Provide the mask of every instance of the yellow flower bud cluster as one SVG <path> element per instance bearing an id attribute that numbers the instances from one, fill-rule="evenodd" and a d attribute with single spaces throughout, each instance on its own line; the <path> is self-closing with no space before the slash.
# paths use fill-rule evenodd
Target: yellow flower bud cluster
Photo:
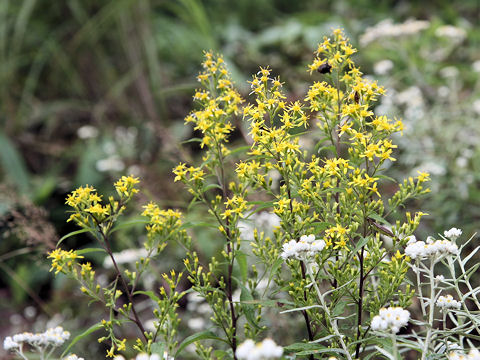
<path id="1" fill-rule="evenodd" d="M 230 115 L 239 113 L 239 106 L 243 101 L 240 95 L 233 87 L 233 83 L 225 65 L 223 58 L 210 52 L 206 52 L 203 64 L 204 71 L 198 77 L 199 81 L 206 90 L 196 90 L 194 98 L 199 104 L 201 109 L 191 113 L 185 118 L 186 123 L 194 123 L 194 129 L 202 132 L 203 137 L 200 146 L 202 147 L 218 147 L 220 144 L 228 141 L 228 136 L 233 129 L 229 119 Z"/>

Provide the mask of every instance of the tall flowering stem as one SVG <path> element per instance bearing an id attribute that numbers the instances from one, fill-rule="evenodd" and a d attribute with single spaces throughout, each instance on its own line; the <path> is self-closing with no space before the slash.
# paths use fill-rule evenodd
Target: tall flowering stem
<path id="1" fill-rule="evenodd" d="M 318 286 L 317 281 L 314 274 L 312 273 L 311 268 L 307 266 L 307 272 L 309 277 L 312 284 L 315 289 L 317 296 L 320 301 L 322 308 L 325 312 L 326 317 L 332 328 L 335 335 L 338 339 L 345 354 L 348 360 L 354 360 L 350 353 L 347 346 L 344 341 L 343 336 L 340 332 L 338 327 L 337 320 L 332 316 L 324 298 L 324 296 L 321 292 Z"/>
<path id="2" fill-rule="evenodd" d="M 434 276 L 435 259 L 432 258 L 430 261 L 430 265 L 428 271 L 428 277 L 430 285 L 429 311 L 427 327 L 428 327 L 421 359 L 425 360 L 427 356 L 430 343 L 430 339 L 432 335 L 434 318 L 435 308 L 436 293 L 435 288 L 435 274 Z"/>

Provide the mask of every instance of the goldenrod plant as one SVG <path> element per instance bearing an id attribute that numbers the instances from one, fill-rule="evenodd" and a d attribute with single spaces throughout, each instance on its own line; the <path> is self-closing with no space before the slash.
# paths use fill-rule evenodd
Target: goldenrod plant
<path id="1" fill-rule="evenodd" d="M 421 172 L 398 183 L 385 175 L 385 169 L 396 160 L 392 135 L 404 131 L 401 120 L 373 114 L 374 104 L 386 91 L 374 81 L 365 78 L 352 59 L 356 51 L 339 28 L 319 45 L 308 69 L 314 80 L 303 100 L 288 101 L 280 78 L 272 76 L 273 70 L 264 66 L 253 76 L 249 103 L 237 92 L 222 56 L 206 51 L 203 72 L 197 77 L 202 87 L 195 92 L 196 109 L 185 118 L 201 136 L 196 140 L 203 151 L 201 162 L 194 164 L 181 163 L 173 169 L 174 181 L 181 181 L 193 198 L 188 210 L 194 207 L 205 215 L 203 224 L 212 230 L 212 242 L 220 243 L 221 251 L 208 259 L 196 242 L 193 222 L 185 222 L 180 212 L 150 203 L 144 207 L 147 237 L 134 271 L 120 267 L 111 246 L 116 223 L 138 190 L 138 178 L 124 176 L 114 185 L 118 196 L 105 199 L 91 186 L 80 187 L 66 199 L 73 212 L 69 219 L 97 239 L 117 276 L 109 285 L 100 285 L 93 265 L 83 259 L 92 249 L 80 250 L 58 248 L 50 253 L 52 271 L 69 275 L 79 283 L 84 294 L 105 306 L 106 317 L 88 331 L 103 329 L 104 333 L 98 340 L 108 344 L 107 357 L 123 358 L 120 354 L 131 347 L 138 353 L 137 359 L 187 359 L 187 348 L 198 359 L 344 359 L 375 358 L 400 359 L 410 352 L 422 359 L 451 358 L 479 358 L 475 348 L 480 325 L 478 290 L 471 285 L 470 278 L 478 266 L 467 265 L 478 248 L 462 260 L 461 254 L 465 245 L 456 245 L 462 230 L 451 229 L 438 239 L 432 237 L 418 242 L 414 234 L 425 212 L 408 212 L 404 207 L 412 199 L 428 192 L 429 174 Z M 182 274 L 173 271 L 160 277 L 162 285 L 157 292 L 139 289 L 140 277 L 151 270 L 150 264 L 157 258 L 161 261 L 162 251 L 173 241 L 185 249 L 184 264 L 189 290 L 179 290 Z M 179 300 L 186 295 L 189 302 L 204 302 L 211 317 L 193 334 L 181 340 L 179 332 L 180 318 L 189 318 L 189 312 L 179 312 Z M 155 331 L 147 330 L 135 301 L 141 294 L 152 299 Z M 241 116 L 248 131 L 247 146 L 234 147 L 230 142 L 235 118 Z M 129 341 L 120 334 L 126 322 L 133 323 L 139 331 L 137 341 Z M 279 326 L 270 315 L 273 311 L 276 318 L 285 318 L 288 326 Z M 386 184 L 396 189 L 392 195 L 385 191 Z M 315 139 L 314 145 L 309 147 L 306 139 Z M 12 338 L 7 345 L 16 350 Z"/>

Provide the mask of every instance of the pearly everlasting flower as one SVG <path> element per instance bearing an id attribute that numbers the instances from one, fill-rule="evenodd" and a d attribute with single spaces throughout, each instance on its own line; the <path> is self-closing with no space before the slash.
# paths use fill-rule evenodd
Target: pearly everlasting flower
<path id="1" fill-rule="evenodd" d="M 388 59 L 384 59 L 374 64 L 373 69 L 375 74 L 380 75 L 386 75 L 392 70 L 394 65 L 392 61 Z"/>
<path id="2" fill-rule="evenodd" d="M 272 234 L 274 230 L 280 226 L 281 221 L 278 215 L 265 211 L 260 212 L 252 215 L 246 220 L 240 220 L 238 226 L 240 232 L 240 236 L 243 240 L 247 240 L 254 241 L 254 229 L 256 229 L 260 232 L 262 231 L 268 234 Z"/>
<path id="3" fill-rule="evenodd" d="M 435 31 L 435 36 L 440 37 L 448 38 L 456 42 L 460 42 L 464 40 L 467 34 L 465 30 L 451 25 L 444 25 L 446 26 L 442 26 L 438 27 Z"/>
<path id="4" fill-rule="evenodd" d="M 161 360 L 160 356 L 157 354 L 155 354 L 149 355 L 145 353 L 141 353 L 136 356 L 135 360 Z M 165 352 L 163 360 L 173 360 L 173 358 L 169 357 Z"/>
<path id="5" fill-rule="evenodd" d="M 407 245 L 417 242 L 417 240 L 415 236 L 416 235 L 411 235 L 405 238 L 406 240 L 407 238 Z"/>
<path id="6" fill-rule="evenodd" d="M 406 326 L 410 318 L 410 312 L 400 307 L 389 307 L 380 309 L 379 315 L 374 316 L 371 323 L 371 328 L 374 330 L 381 331 L 390 330 L 394 333 L 397 333 L 401 327 Z"/>
<path id="7" fill-rule="evenodd" d="M 18 349 L 20 348 L 20 346 L 19 342 L 13 340 L 11 336 L 7 336 L 4 340 L 3 346 L 6 351 L 8 351 Z"/>
<path id="8" fill-rule="evenodd" d="M 98 137 L 99 131 L 96 127 L 89 125 L 84 125 L 77 130 L 77 136 L 81 139 L 86 139 Z"/>
<path id="9" fill-rule="evenodd" d="M 312 235 L 303 235 L 298 242 L 294 240 L 289 241 L 283 245 L 281 257 L 285 260 L 289 258 L 304 259 L 308 257 L 312 257 L 324 249 L 326 244 L 324 240 L 319 240 L 315 239 L 315 235 L 311 234 Z"/>
<path id="10" fill-rule="evenodd" d="M 66 360 L 84 360 L 84 358 L 80 357 L 76 356 L 78 355 L 72 354 L 63 359 Z"/>
<path id="11" fill-rule="evenodd" d="M 476 349 L 471 349 L 467 355 L 463 353 L 455 352 L 451 352 L 447 355 L 447 359 L 450 360 L 480 360 L 480 351 Z"/>
<path id="12" fill-rule="evenodd" d="M 244 342 L 238 346 L 235 354 L 239 360 L 268 360 L 277 359 L 281 357 L 283 353 L 283 348 L 275 343 L 272 339 L 266 338 L 262 342 L 257 344 L 252 340 L 248 339 Z"/>
<path id="13" fill-rule="evenodd" d="M 70 335 L 69 331 L 64 331 L 62 327 L 58 326 L 59 327 L 51 328 L 47 329 L 44 333 L 35 333 L 27 332 L 16 334 L 11 337 L 7 337 L 4 341 L 4 348 L 7 350 L 15 350 L 21 348 L 23 344 L 27 344 L 36 348 L 40 349 L 44 349 L 48 347 L 57 347 L 63 345 L 65 341 L 69 339 Z"/>
<path id="14" fill-rule="evenodd" d="M 428 21 L 414 20 L 410 19 L 403 23 L 399 24 L 394 24 L 391 19 L 387 19 L 380 22 L 374 26 L 366 29 L 365 33 L 361 35 L 360 40 L 361 45 L 364 46 L 379 39 L 388 38 L 393 38 L 413 35 L 429 27 L 430 23 Z"/>
<path id="15" fill-rule="evenodd" d="M 187 325 L 190 329 L 194 330 L 199 331 L 205 327 L 205 323 L 206 323 L 204 319 L 200 317 L 192 317 L 187 321 Z"/>
<path id="16" fill-rule="evenodd" d="M 450 239 L 453 241 L 454 241 L 459 237 L 462 235 L 462 230 L 454 227 L 447 231 L 444 231 L 444 235 L 445 237 Z"/>
<path id="17" fill-rule="evenodd" d="M 441 308 L 454 309 L 460 309 L 462 304 L 458 301 L 453 299 L 452 295 L 447 295 L 445 296 L 440 296 L 437 300 L 436 305 Z"/>
<path id="18" fill-rule="evenodd" d="M 472 106 L 473 109 L 475 113 L 480 115 L 480 99 L 477 99 L 473 101 Z"/>
<path id="19" fill-rule="evenodd" d="M 472 67 L 473 71 L 479 73 L 480 71 L 480 60 L 477 60 L 472 63 Z"/>
<path id="20" fill-rule="evenodd" d="M 435 257 L 443 255 L 456 254 L 458 253 L 458 246 L 452 242 L 447 240 L 434 240 L 430 238 L 426 242 L 422 241 L 418 241 L 410 244 L 405 248 L 405 255 L 406 255 L 413 259 L 420 259 L 430 257 Z"/>

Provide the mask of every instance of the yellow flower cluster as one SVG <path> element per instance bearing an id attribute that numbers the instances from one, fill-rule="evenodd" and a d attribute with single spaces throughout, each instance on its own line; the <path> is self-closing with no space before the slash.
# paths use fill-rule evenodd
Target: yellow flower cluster
<path id="1" fill-rule="evenodd" d="M 321 66 L 327 64 L 334 70 L 346 65 L 354 65 L 350 57 L 357 51 L 348 42 L 344 36 L 341 29 L 335 29 L 333 33 L 333 42 L 329 37 L 324 37 L 324 41 L 320 44 L 319 44 L 316 52 L 316 56 L 313 62 L 309 67 L 309 72 L 311 73 L 321 68 Z"/>
<path id="2" fill-rule="evenodd" d="M 157 247 L 157 253 L 166 245 L 165 241 L 176 235 L 186 236 L 185 231 L 181 229 L 182 224 L 180 212 L 172 209 L 160 209 L 158 205 L 154 203 L 150 203 L 145 206 L 142 215 L 149 219 L 148 223 L 146 227 L 148 239 L 144 245 L 147 250 Z"/>
<path id="3" fill-rule="evenodd" d="M 56 249 L 49 253 L 47 257 L 52 259 L 52 262 L 50 271 L 55 270 L 55 274 L 62 272 L 64 273 L 68 271 L 71 272 L 77 259 L 83 258 L 84 257 L 79 255 L 73 250 L 66 251 L 61 249 Z"/>
<path id="4" fill-rule="evenodd" d="M 119 195 L 121 199 L 130 199 L 136 192 L 137 194 L 139 190 L 135 188 L 135 185 L 139 183 L 139 179 L 132 176 L 122 176 L 114 185 L 116 190 Z"/>
<path id="5" fill-rule="evenodd" d="M 285 96 L 281 90 L 282 84 L 279 79 L 270 77 L 271 70 L 267 68 L 260 68 L 260 70 L 253 78 L 251 82 L 252 92 L 257 97 L 256 104 L 250 104 L 244 108 L 244 120 L 250 121 L 250 134 L 255 142 L 250 154 L 255 155 L 267 154 L 270 156 L 275 155 L 277 159 L 282 159 L 286 164 L 290 164 L 293 158 L 292 154 L 299 151 L 298 138 L 290 135 L 289 131 L 296 128 L 302 127 L 306 127 L 308 119 L 302 106 L 298 101 L 288 104 L 284 103 Z"/>
<path id="6" fill-rule="evenodd" d="M 181 163 L 174 168 L 173 172 L 176 176 L 174 181 L 181 181 L 185 183 L 188 182 L 200 182 L 204 180 L 205 172 L 201 168 L 192 166 L 188 167 L 183 163 Z"/>
<path id="7" fill-rule="evenodd" d="M 73 213 L 66 222 L 74 221 L 79 227 L 90 228 L 99 225 L 107 219 L 113 216 L 122 213 L 125 208 L 123 204 L 130 200 L 133 195 L 139 191 L 134 186 L 139 183 L 138 179 L 131 176 L 122 176 L 114 185 L 117 192 L 120 197 L 120 202 L 115 201 L 113 197 L 108 198 L 108 204 L 102 204 L 102 198 L 93 187 L 87 185 L 84 187 L 80 187 L 69 194 L 66 200 L 66 204 L 73 208 Z"/>
<path id="8" fill-rule="evenodd" d="M 224 203 L 225 205 L 225 210 L 222 215 L 223 220 L 224 219 L 229 218 L 235 215 L 240 216 L 249 209 L 252 207 L 248 205 L 248 204 L 244 197 L 238 195 L 234 195 L 233 197 L 226 199 L 228 200 Z"/>
<path id="9" fill-rule="evenodd" d="M 205 60 L 202 64 L 205 70 L 198 77 L 198 79 L 206 90 L 197 90 L 194 97 L 200 105 L 201 109 L 193 112 L 186 117 L 185 122 L 194 124 L 194 129 L 202 132 L 203 136 L 201 143 L 201 147 L 219 147 L 224 152 L 226 152 L 226 148 L 220 144 L 228 142 L 228 136 L 233 129 L 229 119 L 230 115 L 239 113 L 239 106 L 243 101 L 238 92 L 233 88 L 233 84 L 222 57 L 213 55 L 211 52 L 205 52 Z"/>

